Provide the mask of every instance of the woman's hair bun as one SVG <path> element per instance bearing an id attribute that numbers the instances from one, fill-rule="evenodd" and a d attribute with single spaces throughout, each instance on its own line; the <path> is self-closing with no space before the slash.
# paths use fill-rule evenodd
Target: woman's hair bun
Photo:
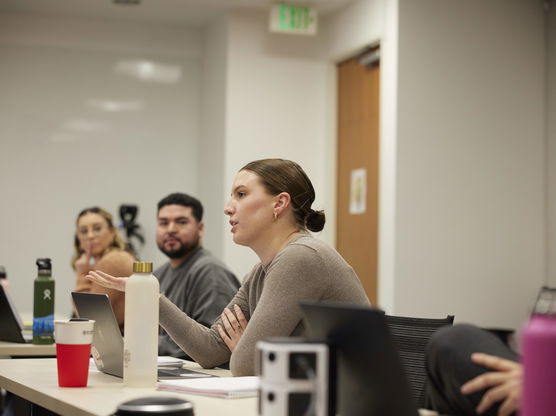
<path id="1" fill-rule="evenodd" d="M 326 219 L 325 214 L 323 210 L 316 211 L 312 209 L 308 214 L 305 219 L 305 224 L 308 230 L 315 232 L 321 231 L 324 227 Z"/>

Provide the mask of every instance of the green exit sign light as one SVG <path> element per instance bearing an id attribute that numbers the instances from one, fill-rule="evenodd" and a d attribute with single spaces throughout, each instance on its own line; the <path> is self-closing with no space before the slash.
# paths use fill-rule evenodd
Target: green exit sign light
<path id="1" fill-rule="evenodd" d="M 272 6 L 270 20 L 270 31 L 277 32 L 295 34 L 313 35 L 317 33 L 317 16 L 313 7 L 288 5 L 284 4 L 280 4 Z"/>

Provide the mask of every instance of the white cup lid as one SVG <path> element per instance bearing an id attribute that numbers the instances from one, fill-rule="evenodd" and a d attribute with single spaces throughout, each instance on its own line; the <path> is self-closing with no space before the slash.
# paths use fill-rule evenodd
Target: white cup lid
<path id="1" fill-rule="evenodd" d="M 54 334 L 55 342 L 59 344 L 81 345 L 86 344 L 91 344 L 93 337 L 95 320 L 54 320 Z"/>

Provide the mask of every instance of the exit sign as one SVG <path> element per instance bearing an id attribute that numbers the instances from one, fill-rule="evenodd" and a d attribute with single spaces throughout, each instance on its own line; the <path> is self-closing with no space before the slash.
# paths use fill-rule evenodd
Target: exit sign
<path id="1" fill-rule="evenodd" d="M 314 7 L 288 5 L 282 4 L 272 6 L 270 17 L 270 31 L 293 34 L 313 35 L 317 33 L 317 15 Z"/>

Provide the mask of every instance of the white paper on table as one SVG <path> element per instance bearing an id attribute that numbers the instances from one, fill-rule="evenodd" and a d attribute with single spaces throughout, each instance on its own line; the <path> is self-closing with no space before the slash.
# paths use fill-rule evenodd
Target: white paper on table
<path id="1" fill-rule="evenodd" d="M 158 383 L 158 390 L 202 395 L 214 397 L 229 398 L 237 398 L 256 397 L 259 385 L 259 377 L 255 376 L 248 376 L 246 377 L 223 377 L 205 378 L 181 380 L 166 380 Z"/>

